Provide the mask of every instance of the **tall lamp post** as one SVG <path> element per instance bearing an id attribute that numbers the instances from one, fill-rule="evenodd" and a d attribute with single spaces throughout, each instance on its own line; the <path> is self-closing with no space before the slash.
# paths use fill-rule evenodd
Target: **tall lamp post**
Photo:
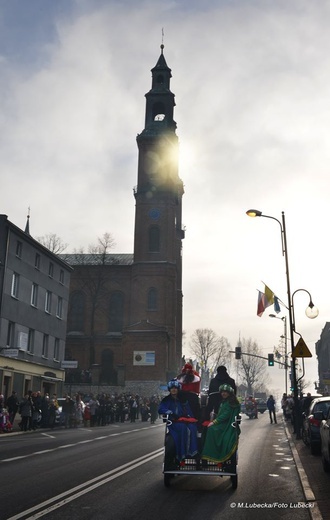
<path id="1" fill-rule="evenodd" d="M 284 359 L 285 357 L 285 392 L 287 395 L 287 379 L 288 361 L 287 342 L 287 321 L 286 316 L 281 317 L 281 318 L 277 316 L 274 314 L 269 314 L 270 318 L 275 318 L 281 320 L 284 324 L 284 336 L 280 336 L 284 338 L 285 351 L 284 349 L 285 354 Z"/>
<path id="2" fill-rule="evenodd" d="M 286 276 L 288 305 L 289 323 L 291 347 L 291 354 L 293 354 L 295 345 L 294 344 L 294 334 L 295 330 L 294 315 L 293 300 L 291 296 L 290 281 L 288 256 L 287 241 L 286 233 L 285 216 L 284 212 L 282 212 L 282 222 L 276 218 L 271 216 L 262 214 L 260 210 L 251 209 L 246 212 L 246 214 L 251 217 L 262 217 L 271 219 L 276 221 L 280 226 L 281 231 L 282 253 L 285 259 Z M 296 370 L 295 357 L 292 356 L 293 358 L 291 379 L 292 383 L 294 398 L 294 406 L 295 410 L 294 417 L 294 432 L 298 440 L 300 437 L 300 423 L 297 411 L 299 407 L 297 377 Z M 310 297 L 310 302 L 308 307 L 306 310 L 306 315 L 310 318 L 314 318 L 319 314 L 313 303 L 310 294 L 304 289 L 299 289 L 293 293 L 293 295 L 300 290 L 302 290 L 308 293 Z M 307 312 L 309 308 L 311 312 Z"/>

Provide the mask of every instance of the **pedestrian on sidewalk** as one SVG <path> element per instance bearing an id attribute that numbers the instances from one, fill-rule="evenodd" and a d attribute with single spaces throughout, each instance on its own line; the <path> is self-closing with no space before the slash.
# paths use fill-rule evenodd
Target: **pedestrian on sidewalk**
<path id="1" fill-rule="evenodd" d="M 13 426 L 15 418 L 19 408 L 19 400 L 17 396 L 17 392 L 16 391 L 12 391 L 12 393 L 10 397 L 8 397 L 6 404 L 8 410 L 9 416 L 9 420 Z"/>
<path id="2" fill-rule="evenodd" d="M 269 412 L 270 422 L 272 424 L 274 419 L 274 423 L 277 423 L 276 414 L 276 403 L 272 395 L 271 394 L 267 400 L 267 407 Z"/>

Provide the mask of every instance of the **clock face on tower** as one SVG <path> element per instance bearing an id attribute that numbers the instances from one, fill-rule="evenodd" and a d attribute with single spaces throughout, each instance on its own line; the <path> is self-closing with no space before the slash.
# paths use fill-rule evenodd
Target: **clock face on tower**
<path id="1" fill-rule="evenodd" d="M 152 220 L 156 220 L 155 221 L 159 219 L 160 215 L 160 210 L 157 208 L 152 208 L 149 212 L 149 216 Z"/>

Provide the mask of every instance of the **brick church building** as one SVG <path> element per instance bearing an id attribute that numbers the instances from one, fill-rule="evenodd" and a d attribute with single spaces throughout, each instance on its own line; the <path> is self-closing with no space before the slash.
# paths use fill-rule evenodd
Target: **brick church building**
<path id="1" fill-rule="evenodd" d="M 139 154 L 137 186 L 134 190 L 135 204 L 134 254 L 110 254 L 106 249 L 96 254 L 75 254 L 61 255 L 72 267 L 66 345 L 66 359 L 79 361 L 74 376 L 86 371 L 92 373 L 93 384 L 124 385 L 128 383 L 148 381 L 163 383 L 177 374 L 181 367 L 182 351 L 182 241 L 184 237 L 182 222 L 182 208 L 183 184 L 178 173 L 178 140 L 174 118 L 175 95 L 170 90 L 171 69 L 167 65 L 161 45 L 161 55 L 152 71 L 152 88 L 146 95 L 145 125 L 137 140 Z"/>

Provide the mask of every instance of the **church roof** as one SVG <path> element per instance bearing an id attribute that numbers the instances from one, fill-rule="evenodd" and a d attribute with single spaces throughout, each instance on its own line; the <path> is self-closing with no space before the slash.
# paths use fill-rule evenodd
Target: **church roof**
<path id="1" fill-rule="evenodd" d="M 58 255 L 61 259 L 68 263 L 70 266 L 89 265 L 132 265 L 134 254 L 124 254 L 120 253 L 114 254 L 108 254 L 104 255 L 100 254 L 84 254 L 74 253 L 72 254 L 64 254 Z"/>

